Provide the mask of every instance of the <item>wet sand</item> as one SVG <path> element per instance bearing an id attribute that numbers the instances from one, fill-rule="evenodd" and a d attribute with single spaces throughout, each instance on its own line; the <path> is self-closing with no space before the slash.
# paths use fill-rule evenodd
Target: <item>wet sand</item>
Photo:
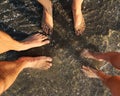
<path id="1" fill-rule="evenodd" d="M 85 76 L 80 69 L 82 65 L 86 65 L 95 67 L 100 68 L 102 64 L 107 64 L 101 69 L 106 73 L 114 75 L 116 74 L 120 74 L 120 72 L 116 70 L 109 64 L 105 62 L 101 63 L 80 57 L 80 52 L 85 48 L 95 51 L 101 52 L 114 51 L 120 52 L 120 15 L 119 8 L 120 0 L 84 0 L 83 7 L 83 13 L 85 18 L 86 26 L 86 30 L 82 36 L 75 36 L 73 28 L 73 21 L 71 8 L 71 4 L 72 0 L 54 0 L 54 7 L 53 11 L 54 15 L 54 31 L 52 36 L 50 36 L 51 40 L 51 44 L 44 46 L 40 48 L 35 48 L 25 51 L 21 52 L 17 52 L 13 51 L 7 52 L 0 55 L 0 60 L 14 60 L 22 56 L 34 56 L 45 55 L 53 57 L 53 66 L 49 70 L 45 71 L 26 69 L 21 73 L 15 82 L 2 96 L 111 96 L 109 91 L 99 80 L 95 79 L 90 79 Z M 39 31 L 42 32 L 41 28 L 42 10 L 42 6 L 35 0 L 0 0 L 0 29 L 6 32 L 10 35 L 17 40 L 21 40 L 32 34 L 33 34 Z"/>

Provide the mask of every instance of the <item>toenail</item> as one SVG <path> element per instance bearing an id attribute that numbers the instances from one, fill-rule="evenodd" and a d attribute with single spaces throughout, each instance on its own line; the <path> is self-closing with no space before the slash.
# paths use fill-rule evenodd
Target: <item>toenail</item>
<path id="1" fill-rule="evenodd" d="M 52 63 L 50 63 L 49 66 L 52 66 Z"/>
<path id="2" fill-rule="evenodd" d="M 47 60 L 52 61 L 52 58 L 48 58 Z"/>

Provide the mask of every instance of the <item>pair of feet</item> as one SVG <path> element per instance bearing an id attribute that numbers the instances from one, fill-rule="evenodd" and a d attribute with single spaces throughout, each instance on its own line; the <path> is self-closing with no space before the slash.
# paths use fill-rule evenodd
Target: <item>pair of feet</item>
<path id="1" fill-rule="evenodd" d="M 112 66 L 119 70 L 120 70 L 120 64 L 119 66 L 120 60 L 120 53 L 118 52 L 107 52 L 103 53 L 99 52 L 95 53 L 97 52 L 91 52 L 86 49 L 82 52 L 81 56 L 82 55 L 84 57 L 99 61 L 106 61 L 112 64 Z M 94 73 L 95 73 L 100 70 L 96 70 L 96 71 L 88 67 L 83 66 L 83 69 L 82 69 L 84 73 L 87 73 L 85 74 L 89 77 L 96 77 Z"/>
<path id="2" fill-rule="evenodd" d="M 98 78 L 97 74 L 96 74 L 99 70 L 94 69 L 89 67 L 84 66 L 83 65 L 81 70 L 82 70 L 85 74 L 87 77 L 92 78 Z M 86 49 L 85 48 L 81 54 L 81 56 L 84 56 L 82 57 L 93 59 L 99 61 L 103 61 L 105 60 L 95 58 L 92 54 L 93 53 L 88 50 Z"/>
<path id="3" fill-rule="evenodd" d="M 81 9 L 76 9 L 74 10 L 73 8 L 72 12 L 73 11 L 74 26 L 75 33 L 77 36 L 80 35 L 84 32 L 85 28 L 85 23 L 83 15 Z M 47 34 L 52 34 L 53 30 L 53 18 L 52 13 L 50 14 L 47 12 L 48 11 L 44 9 L 43 12 L 42 26 L 41 26 L 43 31 Z"/>
<path id="4" fill-rule="evenodd" d="M 52 65 L 51 61 L 52 63 L 52 58 L 50 57 L 44 56 L 41 56 L 37 57 L 22 57 L 17 60 L 18 62 L 22 64 L 25 63 L 25 68 L 35 68 L 43 70 L 45 70 L 51 67 Z M 26 50 L 27 49 L 35 47 L 39 47 L 50 43 L 50 41 L 47 36 L 42 35 L 38 33 L 39 34 L 36 34 L 27 38 L 20 43 L 22 43 L 26 46 Z M 23 49 L 24 51 L 24 48 Z"/>

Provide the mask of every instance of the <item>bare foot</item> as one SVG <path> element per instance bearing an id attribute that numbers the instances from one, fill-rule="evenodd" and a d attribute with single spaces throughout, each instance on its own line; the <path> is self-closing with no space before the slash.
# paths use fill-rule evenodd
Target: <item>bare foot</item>
<path id="1" fill-rule="evenodd" d="M 45 70 L 51 67 L 52 65 L 51 61 L 52 63 L 52 58 L 44 56 L 39 56 L 41 57 L 21 57 L 18 61 L 18 62 L 22 62 L 23 65 L 24 63 L 24 68 L 33 68 L 38 69 Z"/>
<path id="2" fill-rule="evenodd" d="M 74 27 L 75 33 L 76 35 L 80 35 L 84 32 L 85 28 L 85 23 L 84 19 L 81 8 L 82 8 L 82 4 L 83 0 L 73 0 L 72 7 L 73 16 L 74 22 Z"/>
<path id="3" fill-rule="evenodd" d="M 86 26 L 85 25 L 84 17 L 83 16 L 81 11 L 77 12 L 76 10 L 73 10 L 73 13 L 74 25 L 75 34 L 77 35 L 81 35 L 84 31 Z M 78 9 L 77 8 L 77 10 L 78 10 Z"/>
<path id="4" fill-rule="evenodd" d="M 97 70 L 95 70 L 95 69 L 83 66 L 81 70 L 85 73 L 85 75 L 89 77 L 90 78 L 98 78 L 98 76 L 96 74 Z"/>
<path id="5" fill-rule="evenodd" d="M 81 54 L 81 56 L 86 57 L 84 58 L 89 58 L 93 59 L 94 58 L 91 53 L 90 53 L 88 49 L 84 49 Z"/>
<path id="6" fill-rule="evenodd" d="M 25 50 L 30 48 L 42 46 L 50 43 L 50 40 L 49 42 L 48 37 L 38 33 L 39 34 L 36 34 L 27 38 L 21 42 L 24 46 L 23 47 L 21 50 Z"/>
<path id="7" fill-rule="evenodd" d="M 81 23 L 76 26 L 75 27 L 75 33 L 78 37 L 78 35 L 82 35 L 83 31 L 84 33 L 85 27 L 85 22 L 83 17 Z"/>
<path id="8" fill-rule="evenodd" d="M 105 61 L 103 59 L 97 58 L 96 59 L 97 53 L 93 53 L 86 49 L 84 49 L 81 54 L 81 56 L 84 56 L 82 57 L 93 59 L 99 61 Z"/>
<path id="9" fill-rule="evenodd" d="M 44 32 L 48 35 L 52 34 L 53 30 L 53 19 L 52 14 L 50 14 L 44 9 L 43 13 L 42 24 L 42 28 Z"/>

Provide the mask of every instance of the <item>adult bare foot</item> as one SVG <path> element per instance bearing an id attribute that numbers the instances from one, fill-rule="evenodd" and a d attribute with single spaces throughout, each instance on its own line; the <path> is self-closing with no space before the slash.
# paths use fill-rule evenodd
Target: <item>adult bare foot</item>
<path id="1" fill-rule="evenodd" d="M 99 61 L 103 61 L 105 60 L 101 59 L 99 55 L 97 55 L 97 53 L 90 52 L 88 49 L 84 49 L 81 54 L 81 56 L 84 56 L 82 57 L 93 59 Z"/>
<path id="2" fill-rule="evenodd" d="M 37 47 L 50 43 L 50 40 L 49 42 L 48 37 L 44 36 L 45 35 L 36 34 L 32 36 L 31 36 L 24 40 L 20 42 L 15 40 L 7 34 L 5 32 L 1 31 L 0 32 L 0 43 L 1 41 L 0 46 L 0 53 L 2 53 L 10 50 L 14 50 L 19 51 L 26 50 L 30 48 Z"/>
<path id="3" fill-rule="evenodd" d="M 74 28 L 76 35 L 80 35 L 84 32 L 85 28 L 85 23 L 84 19 L 81 8 L 82 6 L 82 4 L 83 0 L 73 0 L 72 8 L 74 23 Z"/>
<path id="4" fill-rule="evenodd" d="M 83 65 L 81 70 L 86 74 L 84 75 L 88 76 L 90 78 L 98 78 L 98 76 L 96 74 L 97 70 L 95 70 L 95 69 L 84 66 Z"/>
<path id="5" fill-rule="evenodd" d="M 25 50 L 30 48 L 42 46 L 50 43 L 50 40 L 49 42 L 48 37 L 38 33 L 39 34 L 36 34 L 27 38 L 21 42 L 23 45 L 23 47 L 18 50 Z"/>
<path id="6" fill-rule="evenodd" d="M 52 59 L 53 58 L 44 56 L 41 56 L 37 57 L 22 57 L 16 61 L 19 62 L 21 64 L 24 64 L 24 68 L 33 68 L 38 69 L 45 70 L 51 67 L 52 65 L 51 61 L 52 63 Z M 21 63 L 21 62 L 22 62 L 23 63 Z"/>
<path id="7" fill-rule="evenodd" d="M 43 7 L 43 15 L 42 22 L 42 26 L 41 26 L 44 32 L 48 35 L 52 33 L 53 29 L 53 18 L 52 14 L 53 16 L 52 9 L 52 4 L 51 0 L 38 0 L 38 1 Z"/>
<path id="8" fill-rule="evenodd" d="M 77 15 L 74 14 L 74 13 L 73 11 L 74 22 L 74 27 L 75 33 L 77 36 L 82 34 L 84 32 L 86 25 L 85 27 L 85 22 L 83 16 L 79 14 Z"/>
<path id="9" fill-rule="evenodd" d="M 53 30 L 53 19 L 52 14 L 50 14 L 44 9 L 43 13 L 42 22 L 42 26 L 41 26 L 43 31 L 48 35 L 52 34 Z"/>
<path id="10" fill-rule="evenodd" d="M 84 49 L 81 54 L 81 56 L 86 57 L 84 58 L 89 58 L 93 59 L 94 58 L 91 53 L 90 53 L 88 49 Z"/>

